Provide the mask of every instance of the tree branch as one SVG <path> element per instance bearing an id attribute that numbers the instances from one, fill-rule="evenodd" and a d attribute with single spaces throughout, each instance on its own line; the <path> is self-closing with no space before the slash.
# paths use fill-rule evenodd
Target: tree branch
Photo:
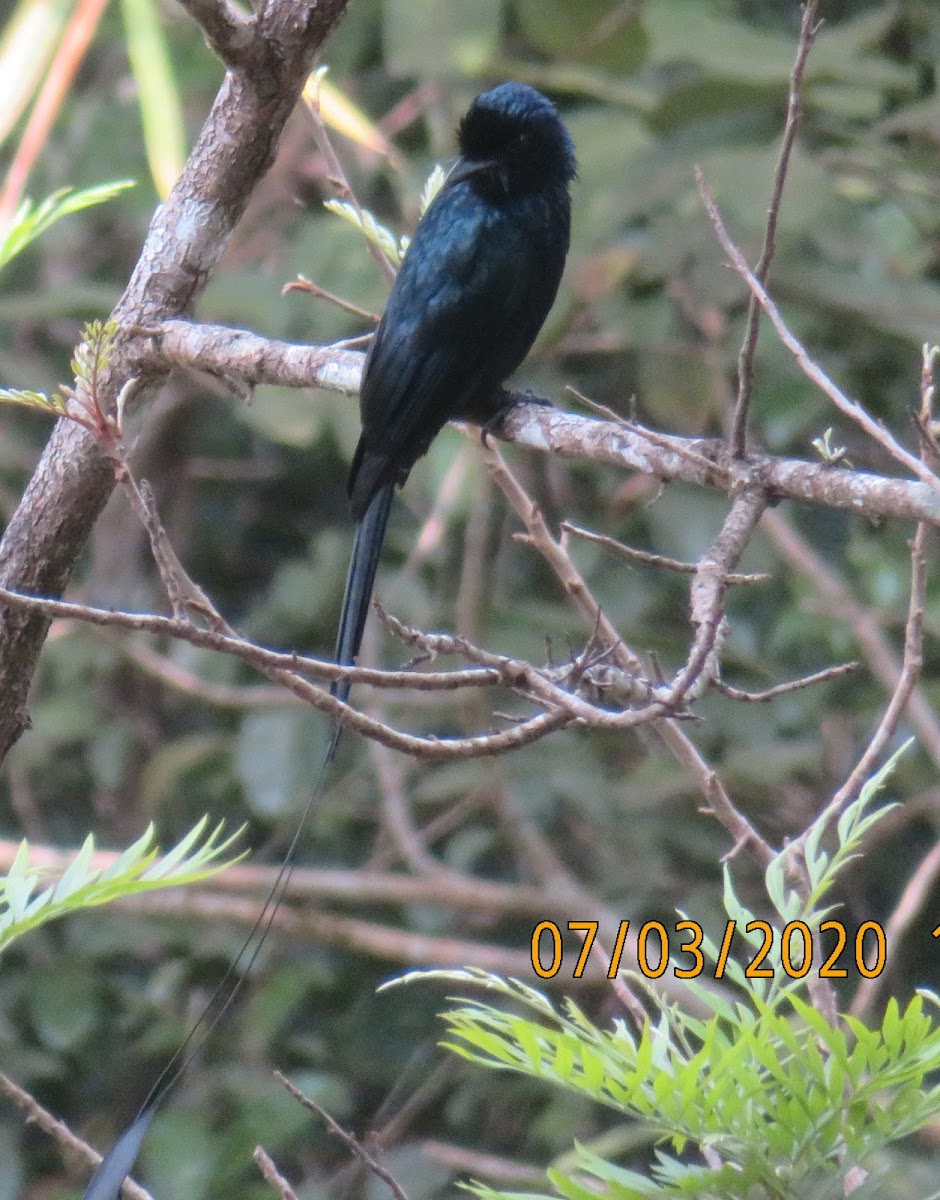
<path id="1" fill-rule="evenodd" d="M 776 250 L 776 229 L 787 174 L 800 115 L 800 98 L 804 71 L 808 57 L 822 24 L 817 18 L 818 0 L 809 0 L 803 6 L 797 54 L 790 78 L 786 121 L 776 168 L 761 254 L 754 271 L 755 278 L 764 285 Z M 746 328 L 738 360 L 738 392 L 732 419 L 730 440 L 733 456 L 740 458 L 745 456 L 748 412 L 753 385 L 753 371 L 759 331 L 761 306 L 756 295 L 751 293 Z"/>
<path id="2" fill-rule="evenodd" d="M 696 169 L 696 178 L 702 199 L 717 235 L 734 268 L 742 277 L 768 316 L 782 342 L 791 353 L 801 370 L 835 405 L 840 411 L 858 425 L 893 458 L 904 466 L 930 489 L 940 495 L 940 479 L 927 465 L 898 443 L 885 426 L 870 416 L 861 405 L 847 396 L 810 356 L 806 350 L 787 327 L 776 305 L 748 265 L 742 253 L 732 241 L 701 172 Z"/>
<path id="3" fill-rule="evenodd" d="M 26 1114 L 27 1120 L 34 1123 L 57 1142 L 59 1146 L 94 1169 L 102 1162 L 102 1156 L 44 1108 L 32 1096 L 4 1074 L 0 1072 L 0 1089 Z M 128 1178 L 123 1183 L 122 1194 L 126 1200 L 153 1200 L 151 1194 L 133 1180 Z"/>
<path id="4" fill-rule="evenodd" d="M 555 408 L 548 399 L 526 392 L 507 390 L 506 395 L 514 404 L 491 432 L 494 437 L 567 459 L 587 460 L 639 471 L 659 479 L 691 483 L 734 495 L 758 484 L 773 497 L 851 510 L 870 519 L 912 519 L 940 526 L 940 496 L 931 485 L 836 467 L 831 464 L 753 454 L 743 460 L 734 458 L 722 441 L 660 435 L 622 421 L 600 420 Z M 186 366 L 250 387 L 263 383 L 291 387 L 320 387 L 351 395 L 357 393 L 365 354 L 342 345 L 314 347 L 269 340 L 246 331 L 174 320 L 140 331 L 148 337 L 141 356 L 153 368 L 167 369 L 172 365 Z"/>
<path id="5" fill-rule="evenodd" d="M 228 71 L 196 144 L 168 200 L 157 208 L 129 285 L 112 314 L 120 330 L 104 399 L 111 406 L 125 382 L 137 377 L 142 385 L 158 383 L 162 373 L 145 371 L 137 357 L 139 340 L 131 330 L 185 313 L 201 293 L 256 185 L 273 161 L 279 137 L 307 77 L 316 52 L 341 15 L 346 0 L 267 0 L 257 14 L 250 70 Z M 113 469 L 89 434 L 70 420 L 60 420 L 0 543 L 0 584 L 48 596 L 61 594 L 93 525 L 114 487 Z M 40 611 L 0 609 L 0 761 L 28 725 L 26 698 L 49 621 Z"/>
<path id="6" fill-rule="evenodd" d="M 178 0 L 181 6 L 200 26 L 210 46 L 227 67 L 235 68 L 248 62 L 255 43 L 254 18 L 247 16 L 228 0 Z"/>

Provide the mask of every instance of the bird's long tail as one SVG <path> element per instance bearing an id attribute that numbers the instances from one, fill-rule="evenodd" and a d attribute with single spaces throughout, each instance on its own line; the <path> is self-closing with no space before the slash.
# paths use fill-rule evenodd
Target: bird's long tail
<path id="1" fill-rule="evenodd" d="M 335 656 L 337 663 L 343 666 L 354 666 L 360 649 L 395 488 L 394 481 L 382 486 L 373 497 L 356 528 L 337 636 Z M 347 680 L 338 680 L 331 687 L 331 694 L 345 702 L 348 697 L 351 685 Z"/>
<path id="2" fill-rule="evenodd" d="M 83 1195 L 83 1200 L 117 1200 L 123 1182 L 132 1169 L 153 1116 L 172 1087 L 222 1019 L 267 937 L 290 878 L 303 827 L 321 792 L 324 776 L 338 749 L 342 725 L 334 720 L 330 740 L 316 781 L 271 890 L 254 925 L 190 1033 L 164 1069 L 134 1119 L 102 1161 Z M 394 492 L 394 482 L 383 486 L 372 499 L 356 529 L 337 636 L 336 662 L 345 666 L 354 665 L 359 652 Z M 352 686 L 347 680 L 337 680 L 331 687 L 331 694 L 345 702 Z M 244 974 L 236 975 L 239 967 L 245 967 Z"/>

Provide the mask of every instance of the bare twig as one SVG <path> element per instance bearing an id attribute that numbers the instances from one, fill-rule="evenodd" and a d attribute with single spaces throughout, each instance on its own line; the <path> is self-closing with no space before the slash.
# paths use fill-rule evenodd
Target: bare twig
<path id="1" fill-rule="evenodd" d="M 751 692 L 733 687 L 719 679 L 713 680 L 712 686 L 729 698 L 748 703 L 764 703 L 786 694 L 853 673 L 859 669 L 860 664 L 856 662 L 849 662 L 824 669 L 796 680 L 779 684 L 759 692 Z"/>
<path id="2" fill-rule="evenodd" d="M 388 1170 L 380 1165 L 353 1135 L 341 1127 L 330 1114 L 315 1101 L 296 1088 L 280 1071 L 274 1071 L 275 1076 L 301 1104 L 325 1123 L 330 1131 L 342 1141 L 347 1147 L 369 1170 L 389 1188 L 396 1200 L 408 1200 L 407 1195 Z"/>
<path id="3" fill-rule="evenodd" d="M 890 695 L 896 688 L 900 679 L 902 667 L 874 612 L 862 605 L 835 569 L 814 550 L 779 509 L 772 509 L 763 514 L 762 527 L 789 564 L 803 575 L 824 600 L 826 611 L 850 627 L 858 642 L 868 667 Z M 940 721 L 921 687 L 917 685 L 911 694 L 907 709 L 909 718 L 920 742 L 936 766 L 940 767 Z"/>
<path id="4" fill-rule="evenodd" d="M 831 821 L 858 797 L 865 783 L 875 770 L 895 733 L 922 669 L 923 618 L 927 575 L 926 564 L 926 549 L 928 530 L 920 524 L 911 543 L 911 581 L 909 609 L 905 632 L 904 656 L 900 677 L 883 715 L 853 770 L 817 820 Z M 808 832 L 804 832 L 788 849 L 788 854 L 801 857 Z"/>
<path id="5" fill-rule="evenodd" d="M 896 945 L 923 907 L 940 873 L 940 841 L 927 855 L 909 881 L 886 924 L 885 932 L 891 944 Z M 912 577 L 909 613 L 905 636 L 905 668 L 911 659 L 915 669 L 920 653 L 920 638 L 926 587 L 926 570 L 924 550 L 927 534 L 923 526 L 919 524 L 912 550 Z M 936 397 L 935 372 L 940 356 L 938 347 L 925 344 L 922 349 L 922 365 L 920 382 L 921 400 L 918 423 L 921 434 L 921 452 L 924 459 L 936 466 L 938 449 L 934 431 L 934 405 Z M 881 986 L 877 977 L 863 979 L 854 998 L 851 1011 L 857 1017 L 867 1012 Z M 920 597 L 914 594 L 920 589 Z"/>
<path id="6" fill-rule="evenodd" d="M 597 635 L 610 649 L 612 657 L 627 672 L 641 677 L 645 674 L 643 662 L 623 641 L 605 616 L 561 543 L 552 538 L 542 516 L 496 450 L 490 446 L 484 448 L 486 462 L 497 484 L 526 525 L 532 542 L 555 572 L 571 599 L 590 622 Z M 704 794 L 707 811 L 715 816 L 730 833 L 734 841 L 733 854 L 746 845 L 765 866 L 773 859 L 774 851 L 735 807 L 717 774 L 673 719 L 656 721 L 655 731 Z"/>
<path id="7" fill-rule="evenodd" d="M 545 1168 L 497 1155 L 482 1152 L 432 1139 L 426 1139 L 421 1142 L 421 1151 L 427 1158 L 463 1175 L 471 1175 L 476 1178 L 483 1178 L 499 1186 L 530 1189 L 545 1185 Z"/>
<path id="8" fill-rule="evenodd" d="M 922 913 L 935 888 L 940 869 L 940 841 L 938 841 L 925 856 L 907 883 L 899 900 L 884 925 L 884 933 L 887 943 L 895 954 L 901 939 Z M 850 1011 L 853 1016 L 864 1019 L 871 1009 L 873 1003 L 889 978 L 885 971 L 876 976 L 867 976 L 862 979 L 852 1001 Z"/>
<path id="9" fill-rule="evenodd" d="M 357 316 L 370 323 L 377 325 L 380 320 L 379 315 L 368 311 L 316 284 L 301 274 L 295 280 L 283 286 L 281 294 L 287 294 L 291 292 L 303 292 L 325 300 L 349 314 Z"/>
<path id="10" fill-rule="evenodd" d="M 271 1184 L 282 1200 L 298 1200 L 297 1196 L 286 1179 L 281 1174 L 273 1161 L 260 1145 L 255 1148 L 253 1157 L 266 1181 Z"/>
<path id="11" fill-rule="evenodd" d="M 189 622 L 192 611 L 197 611 L 209 620 L 210 626 L 224 632 L 230 632 L 206 594 L 191 578 L 185 570 L 160 520 L 152 490 L 147 480 L 137 481 L 120 446 L 121 459 L 118 464 L 117 474 L 118 480 L 134 511 L 146 531 L 152 554 L 176 621 Z"/>
<path id="12" fill-rule="evenodd" d="M 790 78 L 786 121 L 775 173 L 762 250 L 753 274 L 761 284 L 765 284 L 776 247 L 776 228 L 795 137 L 800 118 L 800 100 L 803 76 L 808 56 L 823 22 L 817 20 L 818 0 L 809 0 L 803 6 L 797 54 Z M 760 321 L 760 303 L 753 292 L 749 304 L 746 328 L 738 360 L 738 392 L 732 419 L 730 439 L 732 455 L 739 459 L 745 456 L 748 412 L 753 385 L 753 371 Z"/>
<path id="13" fill-rule="evenodd" d="M 302 703 L 299 698 L 279 687 L 264 685 L 229 685 L 203 679 L 178 663 L 158 653 L 143 642 L 116 635 L 104 627 L 98 634 L 149 677 L 157 680 L 180 693 L 217 707 L 238 710 L 250 710 L 292 707 Z"/>
<path id="14" fill-rule="evenodd" d="M 678 573 L 695 575 L 697 564 L 683 562 L 630 547 L 610 537 L 589 531 L 566 521 L 561 521 L 561 528 L 564 534 L 574 534 L 582 539 L 594 542 L 612 550 L 625 558 L 658 568 Z M 730 586 L 766 582 L 771 576 L 765 573 L 749 574 L 741 574 L 731 573 L 725 577 L 725 583 Z"/>
<path id="15" fill-rule="evenodd" d="M 464 937 L 424 934 L 395 924 L 314 910 L 305 905 L 279 907 L 271 922 L 271 929 L 294 942 L 303 941 L 335 948 L 349 954 L 365 956 L 398 967 L 456 969 L 470 964 L 498 974 L 521 977 L 531 972 L 531 958 L 527 950 L 515 950 L 493 942 Z M 257 896 L 241 896 L 168 889 L 121 898 L 113 903 L 123 911 L 155 917 L 163 916 L 214 925 L 224 922 L 243 929 L 250 929 L 258 918 Z M 595 986 L 604 978 L 599 969 L 586 970 L 582 980 L 557 979 L 557 984 Z"/>
<path id="16" fill-rule="evenodd" d="M 233 654 L 268 674 L 315 708 L 360 733 L 394 749 L 428 759 L 445 760 L 500 754 L 527 744 L 571 723 L 575 719 L 570 711 L 557 710 L 524 720 L 509 730 L 462 739 L 423 738 L 401 733 L 344 704 L 295 673 L 293 669 L 301 661 L 289 655 L 273 655 L 236 638 L 165 618 L 112 613 L 85 606 L 21 596 L 0 588 L 0 599 L 15 606 L 34 608 L 51 616 L 68 616 L 102 625 L 122 625 L 126 628 L 163 632 L 201 646 Z M 359 669 L 337 671 L 335 664 L 316 664 L 308 659 L 308 669 L 322 670 L 326 676 L 360 678 Z M 270 665 L 272 657 L 282 659 L 278 666 Z M 371 672 L 373 679 L 383 677 L 383 672 Z M 640 723 L 643 715 L 639 713 L 636 720 L 625 723 Z"/>
<path id="17" fill-rule="evenodd" d="M 35 1124 L 65 1149 L 94 1170 L 101 1162 L 102 1156 L 44 1108 L 29 1094 L 6 1075 L 0 1072 L 0 1087 L 6 1094 L 26 1115 L 27 1121 Z M 153 1200 L 149 1192 L 130 1179 L 125 1179 L 122 1192 L 126 1200 Z"/>
<path id="18" fill-rule="evenodd" d="M 366 249 L 378 266 L 385 280 L 391 285 L 396 276 L 396 267 L 381 248 L 365 234 L 362 208 L 349 182 L 341 162 L 335 152 L 319 109 L 319 96 L 315 92 L 312 96 L 305 91 L 305 99 L 308 99 L 307 109 L 311 116 L 317 145 L 326 162 L 328 170 L 328 181 L 336 190 L 341 200 L 350 202 L 359 217 Z"/>
<path id="19" fill-rule="evenodd" d="M 804 373 L 842 412 L 857 424 L 892 457 L 935 492 L 940 493 L 940 479 L 919 459 L 901 446 L 887 429 L 867 413 L 862 406 L 848 397 L 810 357 L 806 350 L 787 327 L 778 309 L 763 286 L 751 270 L 744 256 L 731 240 L 701 170 L 696 169 L 696 178 L 702 199 L 723 248 L 771 321 L 778 335 Z"/>
<path id="20" fill-rule="evenodd" d="M 334 662 L 284 652 L 272 651 L 232 634 L 213 629 L 204 629 L 171 617 L 149 614 L 137 614 L 26 595 L 0 588 L 0 601 L 25 608 L 35 608 L 50 618 L 72 620 L 100 627 L 148 633 L 169 637 L 235 657 L 261 671 L 276 669 L 305 672 L 329 681 L 347 678 L 354 683 L 379 687 L 410 688 L 421 691 L 448 690 L 500 683 L 498 670 L 474 668 L 444 672 L 390 671 L 361 667 L 340 667 Z"/>
<path id="21" fill-rule="evenodd" d="M 673 682 L 670 688 L 675 705 L 680 704 L 685 697 L 697 694 L 719 673 L 720 642 L 724 620 L 724 599 L 727 576 L 740 559 L 767 505 L 767 498 L 762 491 L 752 490 L 742 494 L 735 500 L 716 540 L 700 559 L 697 565 L 690 596 L 691 618 L 695 631 L 695 637 L 685 665 Z"/>

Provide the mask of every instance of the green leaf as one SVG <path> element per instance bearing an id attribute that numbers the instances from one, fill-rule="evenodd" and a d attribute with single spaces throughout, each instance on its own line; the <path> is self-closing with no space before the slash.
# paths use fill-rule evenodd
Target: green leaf
<path id="1" fill-rule="evenodd" d="M 222 822 L 204 837 L 207 820 L 205 816 L 179 845 L 161 858 L 152 844 L 153 826 L 106 869 L 92 866 L 95 850 L 94 839 L 89 835 L 78 853 L 57 881 L 33 896 L 39 875 L 28 868 L 29 846 L 23 840 L 0 892 L 0 951 L 21 935 L 51 920 L 145 891 L 196 882 L 216 874 L 243 857 L 246 852 L 227 859 L 222 858 L 241 830 L 222 841 Z"/>
<path id="2" fill-rule="evenodd" d="M 394 265 L 400 265 L 406 249 L 390 230 L 379 222 L 368 210 L 358 208 L 349 202 L 333 199 L 329 199 L 323 202 L 326 209 L 339 216 L 361 232 L 368 241 L 379 248 Z"/>
<path id="3" fill-rule="evenodd" d="M 67 188 L 60 189 L 36 205 L 27 198 L 20 205 L 9 224 L 0 237 L 0 270 L 33 241 L 64 216 L 107 201 L 126 189 L 135 186 L 132 180 L 124 180 L 77 191 Z"/>

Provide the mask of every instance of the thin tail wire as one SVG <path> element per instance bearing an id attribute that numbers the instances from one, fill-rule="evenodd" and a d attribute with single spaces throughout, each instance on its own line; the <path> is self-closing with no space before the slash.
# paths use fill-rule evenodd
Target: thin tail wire
<path id="1" fill-rule="evenodd" d="M 303 831 L 322 790 L 326 774 L 336 755 L 343 727 L 334 718 L 328 745 L 314 784 L 274 882 L 251 929 L 188 1034 L 159 1075 L 131 1123 L 98 1166 L 83 1195 L 83 1200 L 118 1200 L 122 1184 L 133 1167 L 149 1125 L 157 1109 L 205 1045 L 235 999 L 244 979 L 248 976 L 268 936 L 289 883 Z M 337 635 L 335 659 L 340 666 L 356 665 L 394 493 L 394 482 L 378 490 L 356 528 Z M 348 680 L 336 680 L 330 687 L 331 695 L 346 703 L 352 686 Z M 244 971 L 235 974 L 244 963 Z"/>

